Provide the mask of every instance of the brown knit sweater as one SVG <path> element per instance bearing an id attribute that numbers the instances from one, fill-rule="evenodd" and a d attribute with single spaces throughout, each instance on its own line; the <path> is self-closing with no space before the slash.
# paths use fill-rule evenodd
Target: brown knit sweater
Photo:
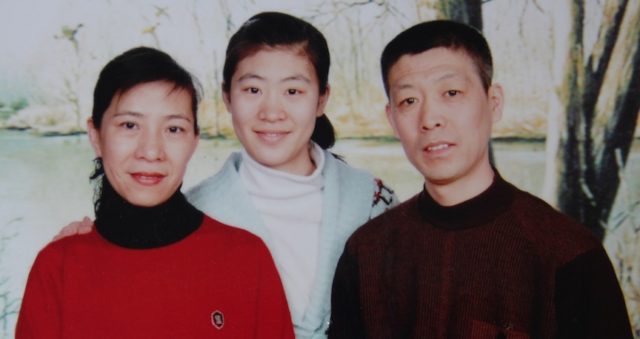
<path id="1" fill-rule="evenodd" d="M 371 221 L 354 233 L 347 243 L 337 268 L 333 287 L 330 338 L 618 338 L 633 338 L 623 297 L 609 259 L 599 241 L 584 227 L 558 212 L 541 200 L 512 186 L 496 174 L 493 184 L 479 196 L 453 207 L 441 207 L 424 191 L 394 209 Z"/>

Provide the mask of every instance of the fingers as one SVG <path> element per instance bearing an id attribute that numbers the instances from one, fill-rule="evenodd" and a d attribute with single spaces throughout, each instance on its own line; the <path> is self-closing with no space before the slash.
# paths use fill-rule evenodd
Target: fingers
<path id="1" fill-rule="evenodd" d="M 77 228 L 73 225 L 77 223 L 78 222 L 74 222 L 64 227 L 58 234 L 54 236 L 53 241 L 59 240 L 59 239 L 73 235 L 77 233 L 76 230 Z"/>
<path id="2" fill-rule="evenodd" d="M 78 228 L 78 234 L 84 234 L 88 233 L 92 230 L 93 226 L 93 221 L 89 218 L 85 216 L 82 220 Z"/>
<path id="3" fill-rule="evenodd" d="M 90 232 L 93 227 L 93 223 L 89 217 L 85 217 L 80 221 L 72 222 L 61 229 L 61 231 L 56 235 L 54 237 L 52 241 L 54 241 L 70 236 L 78 234 L 85 234 Z"/>

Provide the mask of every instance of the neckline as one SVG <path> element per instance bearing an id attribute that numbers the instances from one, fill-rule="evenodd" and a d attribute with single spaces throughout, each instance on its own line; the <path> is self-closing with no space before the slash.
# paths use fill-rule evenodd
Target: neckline
<path id="1" fill-rule="evenodd" d="M 162 247 L 175 243 L 185 238 L 197 230 L 202 222 L 204 214 L 189 203 L 179 189 L 166 201 L 153 207 L 144 207 L 132 205 L 116 192 L 105 177 L 102 184 L 102 195 L 96 209 L 96 230 L 105 240 L 122 247 L 132 249 L 148 249 Z"/>
<path id="2" fill-rule="evenodd" d="M 485 191 L 474 197 L 461 203 L 451 206 L 443 206 L 437 203 L 429 194 L 425 187 L 418 197 L 418 205 L 422 219 L 438 228 L 452 230 L 467 229 L 483 225 L 494 219 L 508 209 L 513 201 L 516 188 L 507 182 L 499 175 L 498 171 L 494 168 L 494 177 L 492 183 Z"/>

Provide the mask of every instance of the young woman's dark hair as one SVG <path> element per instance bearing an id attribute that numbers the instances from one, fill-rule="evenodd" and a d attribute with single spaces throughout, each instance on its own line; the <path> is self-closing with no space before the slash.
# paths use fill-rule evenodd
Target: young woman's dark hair
<path id="1" fill-rule="evenodd" d="M 137 85 L 158 81 L 164 81 L 174 84 L 173 90 L 184 90 L 191 96 L 191 106 L 194 122 L 194 130 L 197 136 L 199 132 L 197 120 L 198 105 L 200 100 L 200 88 L 197 79 L 176 62 L 173 58 L 166 53 L 156 49 L 147 47 L 136 47 L 125 52 L 112 59 L 101 71 L 94 90 L 94 97 L 92 115 L 92 122 L 96 129 L 100 129 L 104 114 L 110 105 L 114 97 L 118 94 L 122 95 Z M 99 180 L 95 188 L 94 209 L 97 213 L 105 192 L 109 192 L 110 185 L 104 175 L 104 170 L 101 158 L 96 158 L 94 170 L 90 177 L 91 180 Z"/>
<path id="2" fill-rule="evenodd" d="M 245 22 L 231 38 L 227 47 L 223 75 L 223 88 L 224 92 L 230 92 L 231 80 L 239 62 L 264 47 L 282 47 L 299 46 L 313 64 L 319 84 L 319 91 L 321 95 L 326 94 L 330 64 L 330 55 L 327 43 L 322 33 L 306 21 L 287 14 L 276 12 L 264 12 L 255 15 Z M 314 130 L 311 139 L 324 149 L 331 148 L 335 142 L 335 133 L 332 125 L 325 113 L 324 114 L 317 118 Z"/>
<path id="3" fill-rule="evenodd" d="M 434 48 L 443 47 L 466 52 L 474 62 L 485 91 L 491 87 L 493 71 L 491 51 L 486 40 L 480 32 L 474 28 L 465 24 L 447 20 L 436 20 L 418 24 L 404 31 L 387 44 L 381 56 L 381 68 L 384 87 L 388 97 L 389 93 L 388 75 L 391 68 L 402 56 L 418 54 Z"/>

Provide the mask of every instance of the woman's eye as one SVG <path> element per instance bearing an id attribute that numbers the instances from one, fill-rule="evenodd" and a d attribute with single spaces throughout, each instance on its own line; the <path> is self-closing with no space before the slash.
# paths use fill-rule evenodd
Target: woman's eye
<path id="1" fill-rule="evenodd" d="M 136 123 L 132 122 L 125 122 L 121 123 L 121 126 L 127 129 L 133 129 L 137 127 Z"/>
<path id="2" fill-rule="evenodd" d="M 175 126 L 171 126 L 173 127 L 169 127 L 168 129 L 170 133 L 180 133 L 184 131 L 185 130 L 181 127 Z"/>
<path id="3" fill-rule="evenodd" d="M 248 92 L 252 94 L 256 94 L 259 93 L 260 90 L 258 88 L 254 87 L 250 87 L 249 89 L 248 87 Z"/>
<path id="4" fill-rule="evenodd" d="M 301 92 L 296 89 L 288 89 L 287 92 L 288 95 L 295 95 L 300 93 Z"/>

